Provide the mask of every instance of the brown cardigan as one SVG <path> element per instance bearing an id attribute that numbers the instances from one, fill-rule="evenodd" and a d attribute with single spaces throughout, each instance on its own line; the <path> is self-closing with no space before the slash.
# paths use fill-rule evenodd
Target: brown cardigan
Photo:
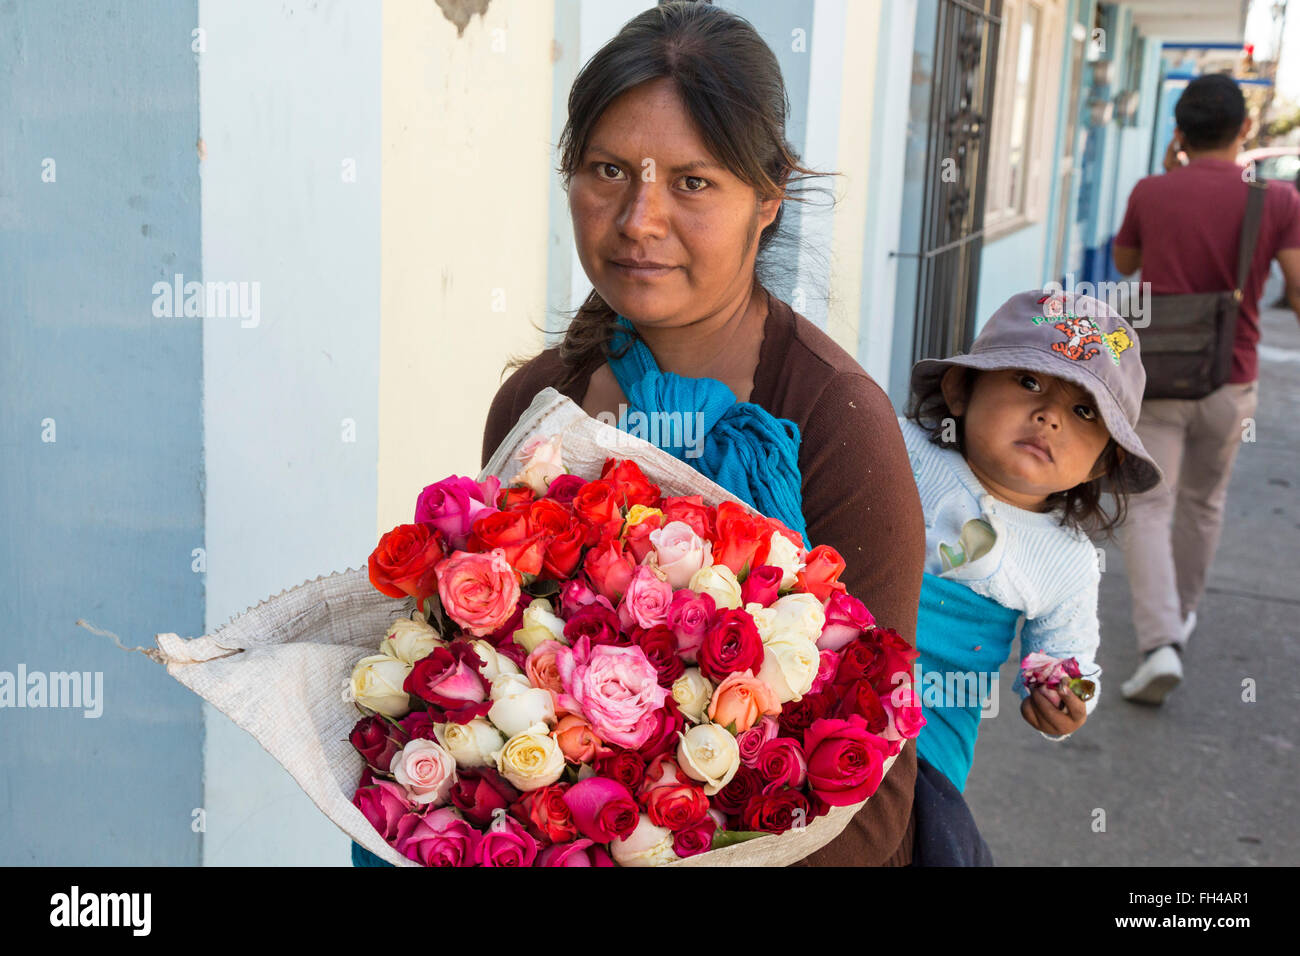
<path id="1" fill-rule="evenodd" d="M 905 446 L 891 402 L 874 380 L 825 333 L 771 294 L 751 401 L 799 425 L 803 507 L 811 543 L 832 545 L 845 559 L 848 567 L 841 577 L 849 592 L 863 601 L 882 625 L 893 627 L 913 645 L 925 547 L 923 514 Z M 916 767 L 915 746 L 907 745 L 877 791 L 837 840 L 801 862 L 813 865 L 905 865 L 911 861 L 914 826 L 912 804 Z M 484 465 L 541 388 L 557 386 L 567 372 L 555 349 L 547 349 L 517 370 L 502 385 L 492 403 L 485 428 L 482 453 Z M 563 393 L 581 405 L 592 373 L 604 359 L 591 362 Z"/>

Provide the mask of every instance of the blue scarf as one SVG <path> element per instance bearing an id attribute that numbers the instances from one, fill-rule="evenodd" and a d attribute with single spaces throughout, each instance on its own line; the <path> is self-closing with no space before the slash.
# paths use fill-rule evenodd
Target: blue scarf
<path id="1" fill-rule="evenodd" d="M 811 548 L 802 511 L 801 478 L 798 461 L 800 434 L 795 422 L 778 418 L 754 402 L 739 402 L 727 384 L 713 378 L 690 378 L 660 371 L 647 344 L 634 334 L 634 325 L 620 315 L 611 349 L 616 354 L 631 338 L 632 344 L 621 357 L 608 359 L 611 368 L 631 407 L 620 416 L 618 428 L 653 442 L 765 515 L 778 519 L 802 538 L 805 548 Z M 685 431 L 699 421 L 702 427 L 688 447 Z M 673 426 L 654 427 L 653 423 L 671 421 Z"/>

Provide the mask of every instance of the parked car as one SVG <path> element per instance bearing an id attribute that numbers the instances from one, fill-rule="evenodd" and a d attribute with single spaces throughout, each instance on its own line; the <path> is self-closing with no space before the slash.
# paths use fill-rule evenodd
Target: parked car
<path id="1" fill-rule="evenodd" d="M 1236 162 L 1243 167 L 1253 167 L 1253 180 L 1260 182 L 1275 180 L 1296 183 L 1300 171 L 1300 145 L 1289 147 L 1269 147 L 1250 150 L 1239 154 Z"/>

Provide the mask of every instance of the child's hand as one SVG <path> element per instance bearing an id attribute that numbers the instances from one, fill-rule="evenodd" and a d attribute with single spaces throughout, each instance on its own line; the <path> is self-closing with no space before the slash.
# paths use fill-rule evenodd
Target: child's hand
<path id="1" fill-rule="evenodd" d="M 1062 708 L 1055 706 L 1041 688 L 1034 688 L 1029 696 L 1022 700 L 1021 707 L 1022 716 L 1033 727 L 1041 732 L 1057 736 L 1073 732 L 1083 725 L 1087 718 L 1086 705 L 1077 695 L 1070 691 L 1068 684 L 1063 682 L 1057 689 L 1061 698 Z"/>

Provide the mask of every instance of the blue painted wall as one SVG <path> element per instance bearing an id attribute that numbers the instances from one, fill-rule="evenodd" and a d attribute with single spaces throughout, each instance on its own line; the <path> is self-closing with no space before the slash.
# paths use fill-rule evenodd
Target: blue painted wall
<path id="1" fill-rule="evenodd" d="M 102 716 L 88 720 L 81 709 L 2 709 L 0 720 L 0 864 L 123 865 L 191 865 L 199 863 L 201 834 L 191 828 L 193 808 L 201 806 L 202 740 L 200 700 L 149 661 L 73 624 L 80 616 L 120 635 L 126 645 L 151 644 L 155 631 L 203 632 L 204 578 L 191 570 L 191 550 L 203 546 L 203 501 L 200 319 L 154 317 L 152 284 L 179 272 L 200 279 L 198 71 L 189 36 L 197 21 L 196 3 L 155 0 L 111 4 L 94 0 L 20 4 L 0 3 L 0 530 L 0 671 L 102 672 Z M 46 159 L 53 160 L 53 182 L 41 180 Z"/>

